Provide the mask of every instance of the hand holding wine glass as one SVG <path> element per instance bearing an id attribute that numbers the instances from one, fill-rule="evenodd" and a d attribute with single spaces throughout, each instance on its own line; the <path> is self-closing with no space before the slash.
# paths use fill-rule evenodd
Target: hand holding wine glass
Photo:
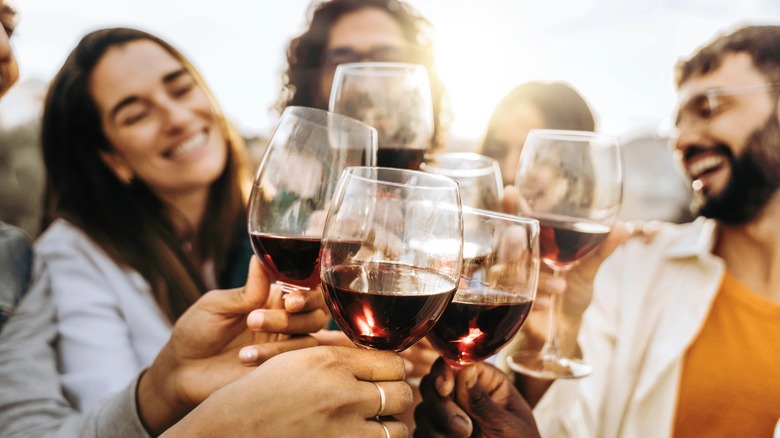
<path id="1" fill-rule="evenodd" d="M 463 265 L 459 287 L 454 298 L 427 337 L 449 365 L 457 368 L 481 361 L 495 354 L 516 335 L 529 313 L 535 297 L 539 267 L 539 223 L 535 220 L 463 207 L 464 235 Z"/>
<path id="2" fill-rule="evenodd" d="M 458 183 L 463 205 L 479 209 L 496 211 L 500 209 L 503 196 L 502 176 L 499 164 L 495 159 L 479 154 L 468 152 L 444 152 L 428 155 L 420 166 L 420 170 L 449 177 Z"/>
<path id="3" fill-rule="evenodd" d="M 425 66 L 413 64 L 382 62 L 360 62 L 339 65 L 335 70 L 329 105 L 329 111 L 343 114 L 362 121 L 376 128 L 378 132 L 378 166 L 417 170 L 430 144 L 434 128 L 433 107 L 429 80 Z"/>
<path id="4" fill-rule="evenodd" d="M 376 130 L 368 125 L 345 116 L 317 109 L 292 106 L 285 109 L 272 135 L 256 175 L 249 200 L 248 229 L 253 248 L 259 259 L 277 275 L 276 281 L 285 290 L 314 288 L 320 284 L 319 276 L 321 240 L 325 217 L 340 174 L 347 166 L 364 165 L 375 165 L 377 141 Z"/>
<path id="5" fill-rule="evenodd" d="M 582 258 L 594 250 L 609 234 L 619 209 L 622 193 L 622 170 L 618 143 L 614 137 L 589 132 L 545 130 L 532 130 L 529 134 L 521 154 L 518 172 L 515 184 L 519 193 L 519 213 L 539 220 L 541 228 L 540 237 L 540 251 L 543 262 L 558 276 L 573 268 Z M 540 351 L 523 351 L 509 357 L 508 362 L 512 370 L 542 379 L 585 377 L 592 369 L 583 361 L 567 357 L 560 352 L 557 322 L 561 301 L 551 294 L 546 342 Z"/>
<path id="6" fill-rule="evenodd" d="M 402 351 L 426 335 L 436 322 L 453 296 L 460 275 L 463 240 L 461 209 L 457 186 L 450 178 L 414 171 L 383 168 L 353 167 L 343 172 L 327 218 L 322 243 L 321 275 L 326 301 L 336 322 L 356 345 L 366 348 Z"/>

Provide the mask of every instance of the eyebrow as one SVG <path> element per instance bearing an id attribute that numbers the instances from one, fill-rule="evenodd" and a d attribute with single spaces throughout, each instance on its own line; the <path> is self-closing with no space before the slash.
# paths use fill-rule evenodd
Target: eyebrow
<path id="1" fill-rule="evenodd" d="M 139 101 L 138 96 L 133 95 L 125 98 L 115 105 L 110 112 L 109 117 L 113 120 L 119 111 L 128 106 Z M 174 81 L 181 76 L 189 73 L 186 68 L 183 67 L 179 69 L 164 75 L 161 81 L 165 84 L 168 84 Z"/>

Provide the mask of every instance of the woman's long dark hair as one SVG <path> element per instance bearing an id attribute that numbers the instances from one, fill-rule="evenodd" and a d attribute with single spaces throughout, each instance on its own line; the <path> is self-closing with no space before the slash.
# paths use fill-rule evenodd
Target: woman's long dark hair
<path id="1" fill-rule="evenodd" d="M 445 136 L 450 117 L 450 109 L 446 90 L 436 71 L 431 35 L 432 29 L 431 23 L 409 5 L 397 0 L 327 0 L 311 4 L 309 28 L 298 37 L 292 39 L 287 50 L 287 69 L 284 75 L 283 86 L 277 106 L 280 112 L 289 105 L 315 107 L 327 110 L 327 102 L 318 105 L 316 96 L 320 94 L 320 78 L 323 73 L 322 57 L 333 25 L 344 15 L 367 8 L 379 9 L 391 15 L 400 25 L 405 39 L 411 48 L 409 62 L 423 65 L 427 69 L 430 81 L 434 116 L 434 132 L 430 149 L 437 149 L 444 146 Z"/>
<path id="2" fill-rule="evenodd" d="M 95 31 L 85 36 L 71 53 L 51 84 L 46 97 L 42 128 L 42 145 L 47 176 L 44 227 L 59 216 L 75 224 L 100 245 L 116 263 L 135 269 L 148 281 L 158 304 L 173 323 L 206 289 L 201 274 L 185 248 L 186 242 L 194 243 L 202 260 L 213 259 L 218 278 L 231 268 L 230 263 L 245 229 L 246 211 L 242 190 L 244 149 L 242 141 L 226 120 L 200 75 L 182 54 L 160 38 L 139 30 L 124 28 L 112 28 Z M 183 218 L 172 217 L 168 206 L 144 183 L 137 180 L 127 184 L 119 180 L 100 157 L 100 151 L 110 151 L 113 147 L 104 135 L 97 106 L 89 91 L 90 77 L 97 63 L 110 48 L 137 40 L 147 40 L 156 43 L 182 63 L 211 101 L 213 109 L 228 142 L 228 157 L 224 171 L 211 186 L 207 205 L 198 235 L 181 236 L 173 225 Z"/>

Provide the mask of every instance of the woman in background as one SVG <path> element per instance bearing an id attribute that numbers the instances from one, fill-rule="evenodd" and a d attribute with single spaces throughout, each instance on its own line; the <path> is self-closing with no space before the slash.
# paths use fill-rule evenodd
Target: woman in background
<path id="1" fill-rule="evenodd" d="M 58 346 L 66 394 L 81 411 L 89 408 L 106 396 L 122 389 L 145 367 L 149 365 L 169 337 L 172 324 L 205 290 L 242 285 L 251 253 L 246 242 L 246 212 L 242 184 L 243 143 L 230 126 L 199 73 L 176 49 L 157 37 L 136 29 L 117 28 L 94 31 L 82 38 L 50 85 L 44 108 L 42 142 L 47 175 L 45 232 L 37 241 L 37 250 L 46 259 L 51 275 L 61 334 Z"/>
<path id="2" fill-rule="evenodd" d="M 574 88 L 563 82 L 548 82 L 530 81 L 517 86 L 508 93 L 498 104 L 491 117 L 478 152 L 495 159 L 499 162 L 505 186 L 514 184 L 520 153 L 529 131 L 533 129 L 549 129 L 591 131 L 595 131 L 595 119 L 586 101 Z"/>

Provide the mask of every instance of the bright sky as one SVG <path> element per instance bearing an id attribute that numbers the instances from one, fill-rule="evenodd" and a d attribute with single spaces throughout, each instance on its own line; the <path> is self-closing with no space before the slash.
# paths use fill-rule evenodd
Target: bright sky
<path id="1" fill-rule="evenodd" d="M 513 86 L 530 79 L 568 81 L 584 95 L 595 111 L 601 131 L 619 135 L 636 125 L 654 124 L 673 110 L 675 99 L 672 81 L 673 64 L 719 31 L 745 22 L 780 24 L 780 0 L 408 0 L 435 24 L 436 32 L 437 64 L 451 95 L 454 112 L 452 135 L 474 141 L 480 137 L 494 106 Z M 267 109 L 275 102 L 284 65 L 284 50 L 289 38 L 302 32 L 309 0 L 186 0 L 14 0 L 22 18 L 13 41 L 22 67 L 22 80 L 33 78 L 49 81 L 82 35 L 95 28 L 121 25 L 142 28 L 165 38 L 190 58 L 209 83 L 229 115 L 246 134 L 267 133 L 276 121 Z"/>

